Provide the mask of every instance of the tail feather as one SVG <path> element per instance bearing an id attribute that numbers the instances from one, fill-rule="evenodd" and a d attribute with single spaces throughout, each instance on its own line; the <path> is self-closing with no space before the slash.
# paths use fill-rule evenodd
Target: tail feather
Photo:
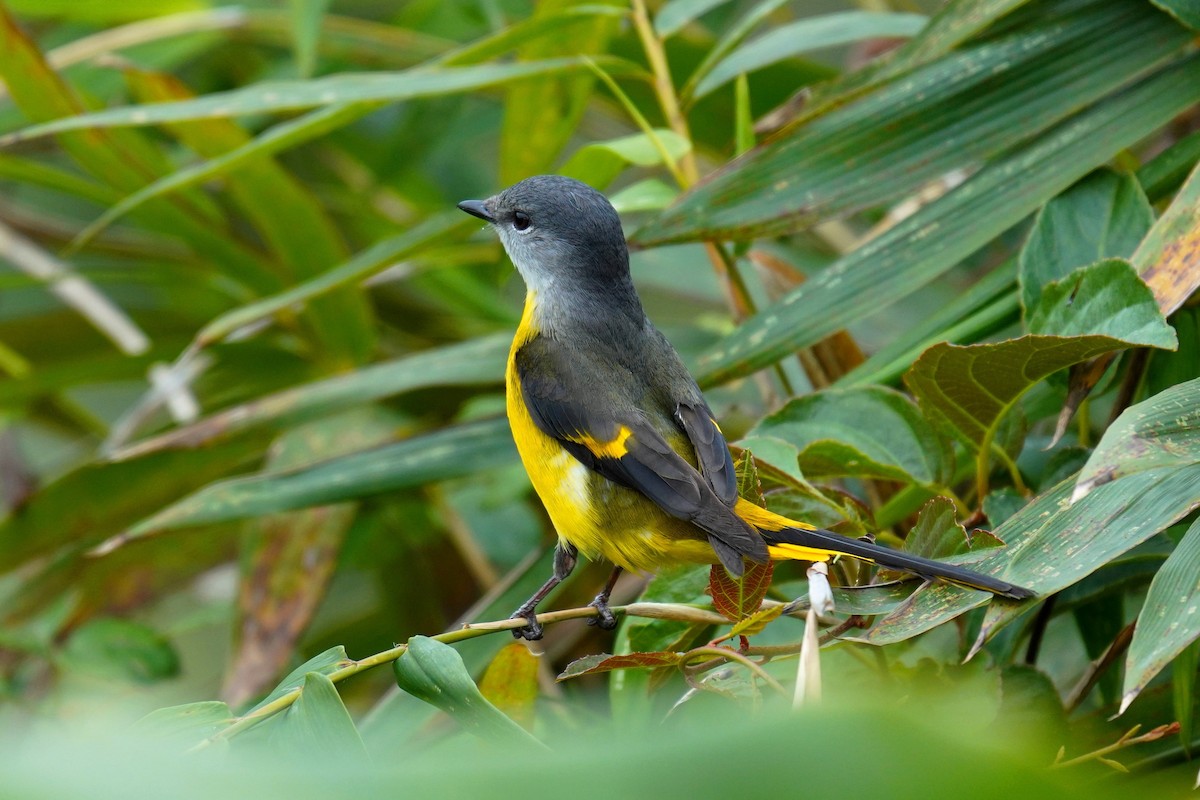
<path id="1" fill-rule="evenodd" d="M 842 536 L 825 530 L 787 527 L 774 530 L 759 529 L 769 546 L 783 546 L 771 548 L 786 554 L 788 546 L 800 549 L 788 555 L 801 559 L 824 560 L 814 559 L 809 553 L 833 555 L 839 554 L 874 563 L 887 568 L 906 571 L 928 579 L 939 579 L 970 588 L 982 590 L 1013 599 L 1024 599 L 1034 597 L 1036 593 L 1026 588 L 958 566 L 917 556 L 867 542 Z"/>

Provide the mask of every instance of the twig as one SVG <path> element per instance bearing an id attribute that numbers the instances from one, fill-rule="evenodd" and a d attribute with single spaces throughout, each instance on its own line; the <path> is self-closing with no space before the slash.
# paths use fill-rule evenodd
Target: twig
<path id="1" fill-rule="evenodd" d="M 1170 735 L 1177 734 L 1181 727 L 1178 722 L 1161 725 L 1139 736 L 1140 725 L 1136 725 L 1120 737 L 1116 742 L 1089 753 L 1067 760 L 1062 759 L 1064 752 L 1061 747 L 1051 768 L 1063 768 L 1073 766 L 1091 761 L 1098 761 L 1118 771 L 1129 772 L 1128 768 L 1121 763 L 1107 757 L 1111 753 L 1129 746 L 1156 741 Z"/>
<path id="2" fill-rule="evenodd" d="M 1136 623 L 1128 623 L 1118 634 L 1102 654 L 1096 660 L 1092 661 L 1075 686 L 1068 695 L 1064 705 L 1068 713 L 1073 712 L 1087 696 L 1105 671 L 1114 664 L 1130 645 Z"/>

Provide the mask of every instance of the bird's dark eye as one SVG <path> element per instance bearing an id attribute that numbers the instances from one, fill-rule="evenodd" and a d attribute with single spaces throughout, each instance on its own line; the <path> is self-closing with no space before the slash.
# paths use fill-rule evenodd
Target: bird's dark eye
<path id="1" fill-rule="evenodd" d="M 518 231 L 525 231 L 531 226 L 531 218 L 525 213 L 517 210 L 513 215 L 513 227 Z"/>

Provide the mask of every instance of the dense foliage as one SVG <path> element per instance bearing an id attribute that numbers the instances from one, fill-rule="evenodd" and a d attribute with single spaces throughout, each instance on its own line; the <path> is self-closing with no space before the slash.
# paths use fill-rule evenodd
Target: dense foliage
<path id="1" fill-rule="evenodd" d="M 96 782 L 180 787 L 171 796 L 247 790 L 264 797 L 393 789 L 560 793 L 713 791 L 716 771 L 769 795 L 785 784 L 817 792 L 1008 795 L 1017 780 L 1031 796 L 1191 788 L 1200 645 L 1200 169 L 1200 19 L 1191 0 L 953 0 L 940 8 L 813 8 L 780 0 L 409 0 L 257 0 L 226 7 L 204 0 L 0 0 L 0 489 L 0 731 L 0 768 L 16 792 L 93 797 Z M 539 659 L 500 623 L 548 575 L 553 534 L 519 466 L 502 413 L 502 370 L 523 291 L 492 235 L 453 206 L 543 171 L 572 175 L 608 193 L 626 221 L 646 309 L 692 365 L 737 450 L 742 495 L 782 513 L 931 557 L 954 559 L 1037 590 L 1040 599 L 1021 603 L 838 562 L 831 571 L 833 610 L 817 600 L 824 577 L 791 563 L 734 581 L 718 569 L 679 567 L 617 585 L 622 626 L 611 635 L 582 624 L 606 565 L 584 567 L 551 601 Z"/>

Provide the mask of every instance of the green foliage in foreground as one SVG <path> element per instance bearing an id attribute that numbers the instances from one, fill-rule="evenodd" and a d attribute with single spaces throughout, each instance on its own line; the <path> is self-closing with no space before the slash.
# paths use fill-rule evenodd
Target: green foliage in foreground
<path id="1" fill-rule="evenodd" d="M 846 9 L 823 15 L 777 0 L 336 3 L 0 2 L 0 490 L 0 771 L 12 795 L 89 796 L 135 784 L 177 796 L 326 794 L 336 790 L 532 794 L 792 792 L 1051 797 L 1181 791 L 1193 785 L 1200 598 L 1200 136 L 1195 4 L 1178 0 L 954 0 L 925 14 Z M 718 570 L 679 568 L 619 587 L 615 637 L 581 624 L 604 568 L 584 569 L 547 605 L 545 655 L 511 644 L 503 618 L 548 575 L 551 534 L 520 470 L 501 411 L 503 363 L 522 293 L 495 241 L 453 204 L 551 170 L 606 190 L 629 225 L 635 276 L 650 313 L 690 361 L 739 453 L 742 496 L 789 515 L 1008 578 L 1041 595 L 1021 604 L 838 563 L 827 608 L 824 576 L 791 563 L 734 581 Z M 903 41 L 871 59 L 884 37 Z"/>

